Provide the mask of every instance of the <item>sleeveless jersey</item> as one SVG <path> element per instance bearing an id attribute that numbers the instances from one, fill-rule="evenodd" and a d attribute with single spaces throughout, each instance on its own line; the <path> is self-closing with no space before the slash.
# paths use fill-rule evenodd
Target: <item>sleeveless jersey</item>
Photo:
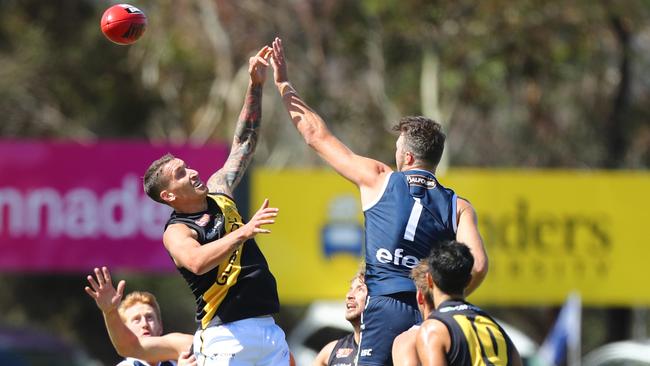
<path id="1" fill-rule="evenodd" d="M 273 314 L 279 312 L 279 302 L 276 281 L 269 268 L 265 258 L 254 240 L 250 239 L 216 267 L 203 275 L 197 275 L 182 267 L 177 268 L 188 284 L 195 297 L 197 306 L 196 319 L 203 330 L 211 324 L 220 324 L 253 317 Z M 202 245 L 218 239 L 244 225 L 233 200 L 228 196 L 220 194 L 209 194 L 207 198 L 208 207 L 206 211 L 189 214 L 173 212 L 165 227 L 175 223 L 183 223 L 195 231 L 198 235 L 197 241 Z"/>
<path id="2" fill-rule="evenodd" d="M 451 190 L 441 186 L 431 172 L 422 170 L 412 170 L 391 173 L 386 180 L 384 189 L 377 200 L 364 208 L 365 226 L 365 240 L 366 282 L 369 295 L 375 296 L 407 291 L 416 292 L 414 283 L 409 277 L 410 271 L 418 264 L 420 259 L 428 256 L 433 245 L 438 242 L 456 239 L 456 194 Z"/>
<path id="3" fill-rule="evenodd" d="M 357 352 L 358 346 L 354 338 L 354 333 L 351 333 L 346 336 L 338 340 L 333 349 L 328 360 L 327 366 L 353 366 Z"/>
<path id="4" fill-rule="evenodd" d="M 444 323 L 450 334 L 451 343 L 449 352 L 445 355 L 449 366 L 474 365 L 512 365 L 512 357 L 514 346 L 509 337 L 497 322 L 481 309 L 464 301 L 450 300 L 441 303 L 439 308 L 430 315 L 428 319 L 435 319 Z"/>

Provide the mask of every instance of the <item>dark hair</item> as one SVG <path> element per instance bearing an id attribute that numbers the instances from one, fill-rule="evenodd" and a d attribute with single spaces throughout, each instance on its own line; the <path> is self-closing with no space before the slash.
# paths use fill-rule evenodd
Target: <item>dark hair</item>
<path id="1" fill-rule="evenodd" d="M 405 143 L 408 150 L 413 153 L 416 159 L 424 161 L 435 166 L 439 163 L 443 153 L 446 136 L 443 132 L 440 124 L 428 118 L 421 116 L 407 116 L 400 119 L 397 125 L 393 126 L 393 130 L 404 135 Z"/>
<path id="2" fill-rule="evenodd" d="M 455 241 L 446 241 L 434 246 L 426 260 L 434 282 L 441 291 L 449 295 L 463 295 L 464 290 L 471 280 L 471 273 L 474 263 L 474 259 L 469 249 L 465 244 Z"/>
<path id="3" fill-rule="evenodd" d="M 143 187 L 146 194 L 155 201 L 166 204 L 160 197 L 160 193 L 166 186 L 168 182 L 161 174 L 162 168 L 163 166 L 175 158 L 172 154 L 168 153 L 163 156 L 152 163 L 145 173 L 143 180 Z"/>

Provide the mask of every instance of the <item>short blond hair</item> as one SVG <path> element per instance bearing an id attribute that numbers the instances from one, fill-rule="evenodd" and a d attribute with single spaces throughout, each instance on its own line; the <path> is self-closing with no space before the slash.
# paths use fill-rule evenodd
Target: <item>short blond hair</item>
<path id="1" fill-rule="evenodd" d="M 427 277 L 426 276 L 429 271 L 429 267 L 427 261 L 420 261 L 419 264 L 412 269 L 410 276 L 413 280 L 415 284 L 417 289 L 423 294 L 425 300 L 430 307 L 434 306 L 433 296 L 431 291 L 428 285 Z"/>
<path id="2" fill-rule="evenodd" d="M 150 306 L 153 308 L 158 321 L 162 323 L 161 313 L 159 305 L 154 295 L 148 292 L 142 291 L 134 291 L 130 293 L 123 299 L 118 308 L 118 312 L 123 321 L 127 321 L 125 315 L 126 310 L 137 304 L 145 304 Z"/>

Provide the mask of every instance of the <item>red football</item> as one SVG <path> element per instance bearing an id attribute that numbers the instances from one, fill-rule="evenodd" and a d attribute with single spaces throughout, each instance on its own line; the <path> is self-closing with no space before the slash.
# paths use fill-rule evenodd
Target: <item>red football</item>
<path id="1" fill-rule="evenodd" d="M 104 13 L 100 23 L 102 31 L 107 38 L 113 42 L 122 45 L 126 45 L 131 44 L 137 41 L 145 31 L 147 24 L 147 19 L 145 14 L 140 9 L 128 4 L 120 4 L 109 7 Z"/>

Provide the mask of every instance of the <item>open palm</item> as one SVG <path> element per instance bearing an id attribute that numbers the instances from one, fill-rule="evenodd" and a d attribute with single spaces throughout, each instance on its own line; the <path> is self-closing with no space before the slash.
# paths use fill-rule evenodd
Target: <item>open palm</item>
<path id="1" fill-rule="evenodd" d="M 116 309 L 121 301 L 126 283 L 124 280 L 120 281 L 116 290 L 113 285 L 110 273 L 107 267 L 102 267 L 100 271 L 99 267 L 94 269 L 95 277 L 88 275 L 87 279 L 90 285 L 85 287 L 84 289 L 89 296 L 94 299 L 98 307 L 104 312 L 109 312 Z"/>

